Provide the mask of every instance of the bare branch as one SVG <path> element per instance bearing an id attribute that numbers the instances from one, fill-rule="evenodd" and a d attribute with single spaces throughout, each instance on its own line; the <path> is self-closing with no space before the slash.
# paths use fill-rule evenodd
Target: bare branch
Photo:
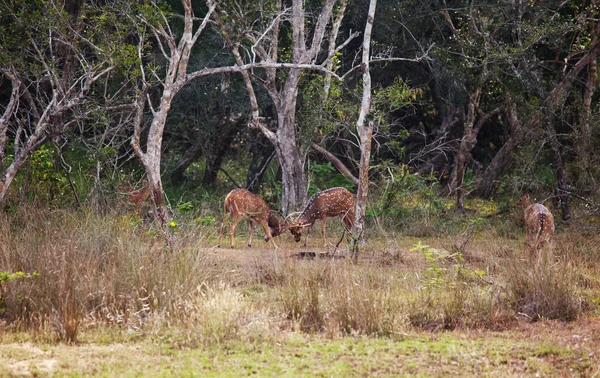
<path id="1" fill-rule="evenodd" d="M 267 63 L 253 63 L 245 64 L 242 66 L 231 66 L 221 67 L 205 68 L 187 75 L 186 83 L 197 78 L 215 74 L 231 72 L 238 72 L 260 68 L 298 69 L 305 69 L 318 71 L 328 73 L 339 80 L 343 79 L 335 73 L 327 69 L 321 65 L 311 64 L 281 63 L 265 62 Z"/>

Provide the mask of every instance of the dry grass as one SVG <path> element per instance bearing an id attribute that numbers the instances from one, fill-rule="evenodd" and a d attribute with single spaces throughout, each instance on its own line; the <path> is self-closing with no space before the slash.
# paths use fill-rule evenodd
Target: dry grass
<path id="1" fill-rule="evenodd" d="M 431 246 L 420 244 L 419 239 L 389 236 L 384 240 L 371 240 L 356 262 L 346 259 L 300 260 L 291 256 L 303 250 L 287 235 L 279 238 L 280 251 L 269 248 L 214 249 L 216 233 L 213 227 L 182 226 L 185 220 L 179 220 L 175 236 L 168 239 L 151 224 L 143 224 L 130 217 L 118 215 L 97 216 L 90 213 L 23 209 L 19 214 L 0 214 L 0 272 L 39 272 L 39 277 L 9 280 L 3 284 L 0 294 L 1 321 L 13 329 L 34 331 L 42 338 L 74 342 L 81 331 L 102 327 L 124 329 L 137 334 L 172 333 L 185 346 L 267 338 L 283 329 L 298 330 L 331 336 L 354 335 L 392 336 L 416 330 L 483 329 L 503 329 L 520 318 L 572 320 L 598 310 L 600 304 L 599 253 L 600 238 L 580 237 L 564 234 L 557 236 L 554 250 L 557 260 L 553 263 L 536 268 L 523 261 L 519 240 L 503 238 L 492 231 L 460 234 L 442 239 L 427 239 Z M 309 243 L 314 246 L 320 243 L 317 235 Z M 240 231 L 239 238 L 247 237 Z"/>

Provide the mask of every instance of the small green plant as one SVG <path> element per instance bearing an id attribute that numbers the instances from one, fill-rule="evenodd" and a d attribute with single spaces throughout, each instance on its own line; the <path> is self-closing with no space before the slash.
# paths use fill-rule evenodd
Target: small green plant
<path id="1" fill-rule="evenodd" d="M 194 221 L 197 226 L 201 225 L 202 226 L 209 227 L 214 225 L 216 221 L 215 217 L 214 217 L 210 215 L 206 215 L 198 217 L 197 217 Z"/>
<path id="2" fill-rule="evenodd" d="M 194 206 L 192 202 L 190 201 L 186 202 L 180 203 L 177 205 L 177 210 L 182 214 L 189 214 L 193 212 L 194 208 Z"/>
<path id="3" fill-rule="evenodd" d="M 4 271 L 0 271 L 0 286 L 4 285 L 7 281 L 11 280 L 20 279 L 29 279 L 36 278 L 40 277 L 38 272 L 29 273 L 21 272 L 21 271 L 13 273 L 8 272 Z"/>
<path id="4" fill-rule="evenodd" d="M 420 241 L 409 251 L 417 252 L 425 258 L 426 265 L 424 285 L 429 291 L 433 288 L 443 286 L 445 282 L 446 268 L 443 268 L 438 265 L 438 261 L 443 258 L 448 256 L 442 251 L 432 248 L 427 245 L 423 245 Z"/>

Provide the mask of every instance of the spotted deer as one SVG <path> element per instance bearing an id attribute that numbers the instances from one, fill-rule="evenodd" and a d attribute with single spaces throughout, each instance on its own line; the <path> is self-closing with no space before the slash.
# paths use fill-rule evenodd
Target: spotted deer
<path id="1" fill-rule="evenodd" d="M 248 224 L 248 247 L 251 247 L 254 222 L 259 223 L 263 228 L 266 235 L 265 241 L 270 241 L 275 248 L 278 248 L 272 237 L 279 235 L 285 231 L 286 227 L 274 214 L 265 201 L 259 197 L 245 189 L 233 189 L 226 197 L 224 203 L 224 210 L 225 216 L 221 225 L 218 246 L 220 248 L 228 213 L 232 220 L 229 231 L 231 246 L 234 249 L 234 232 L 239 222 L 246 217 Z"/>
<path id="2" fill-rule="evenodd" d="M 308 236 L 316 220 L 320 219 L 322 223 L 323 246 L 327 246 L 326 239 L 326 218 L 341 216 L 343 222 L 348 230 L 351 229 L 354 222 L 354 197 L 347 189 L 340 187 L 334 187 L 314 194 L 309 200 L 307 205 L 302 213 L 292 224 L 287 227 L 294 236 L 296 243 L 300 241 L 303 229 L 307 228 L 304 246 L 307 247 Z"/>
<path id="3" fill-rule="evenodd" d="M 525 193 L 516 204 L 524 208 L 524 217 L 527 233 L 527 241 L 526 243 L 532 252 L 534 252 L 541 249 L 544 243 L 548 244 L 549 253 L 548 255 L 552 262 L 552 252 L 551 239 L 555 229 L 553 216 L 547 208 L 541 204 L 536 203 L 532 205 L 530 198 L 529 193 Z M 541 259 L 541 251 L 539 252 L 537 262 L 539 263 Z"/>
<path id="4" fill-rule="evenodd" d="M 133 204 L 135 208 L 135 214 L 139 216 L 142 204 L 149 198 L 150 194 L 150 188 L 148 182 L 143 179 L 141 188 L 135 188 L 131 186 L 125 185 L 121 185 L 117 187 L 118 192 L 127 196 L 127 201 Z"/>

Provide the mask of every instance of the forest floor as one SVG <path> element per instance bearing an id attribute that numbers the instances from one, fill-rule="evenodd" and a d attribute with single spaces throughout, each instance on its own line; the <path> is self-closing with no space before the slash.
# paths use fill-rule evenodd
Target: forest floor
<path id="1" fill-rule="evenodd" d="M 573 376 L 600 377 L 600 317 L 590 312 L 574 321 L 568 322 L 543 319 L 533 323 L 521 316 L 494 327 L 467 328 L 461 327 L 451 330 L 431 330 L 415 328 L 382 337 L 374 336 L 302 332 L 297 327 L 286 325 L 262 337 L 234 339 L 205 344 L 193 345 L 181 339 L 176 330 L 150 330 L 103 326 L 83 321 L 75 344 L 59 343 L 31 332 L 0 332 L 0 377 L 93 376 L 109 377 L 220 376 L 427 376 Z M 247 248 L 245 236 L 240 233 L 236 240 L 237 249 L 209 247 L 203 252 L 234 266 L 241 276 L 255 274 L 258 267 L 275 260 L 295 262 L 303 252 L 314 252 L 316 256 L 322 256 L 321 236 L 319 231 L 309 241 L 310 248 L 302 248 L 288 236 L 276 239 L 281 249 L 275 250 L 256 235 L 254 240 L 255 248 Z M 435 248 L 451 250 L 465 240 L 464 235 L 453 239 L 401 238 L 393 242 L 379 240 L 372 244 L 372 250 L 362 253 L 358 264 L 387 266 L 399 270 L 422 263 L 422 258 L 411 248 L 418 243 L 428 244 Z M 483 260 L 488 250 L 519 248 L 521 240 L 489 240 L 474 237 L 464 257 L 476 262 Z M 243 286 L 244 279 L 240 278 L 236 285 Z M 333 256 L 346 256 L 342 250 Z"/>

